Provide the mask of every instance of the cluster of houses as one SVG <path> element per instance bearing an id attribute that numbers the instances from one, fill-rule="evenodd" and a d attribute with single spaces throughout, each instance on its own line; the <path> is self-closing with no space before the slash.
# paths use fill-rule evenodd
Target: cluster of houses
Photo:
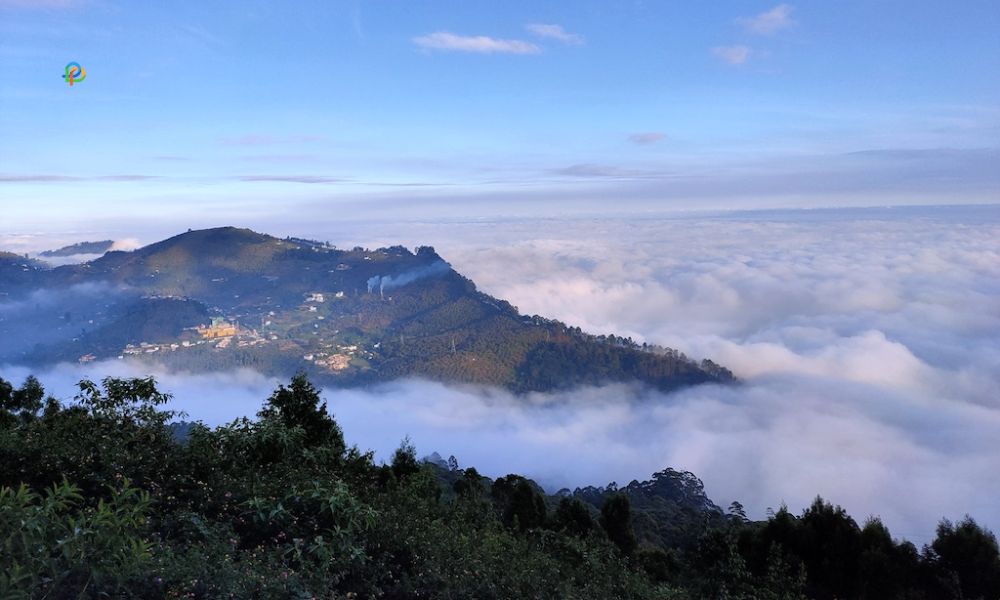
<path id="1" fill-rule="evenodd" d="M 240 330 L 238 323 L 230 323 L 221 317 L 211 317 L 211 325 L 207 326 L 200 325 L 195 329 L 204 340 L 209 340 L 236 336 Z"/>
<path id="2" fill-rule="evenodd" d="M 331 352 L 314 352 L 303 355 L 303 360 L 328 369 L 332 371 L 341 371 L 350 367 L 350 362 L 353 358 L 358 356 L 368 358 L 373 357 L 372 353 L 368 352 L 356 345 L 343 345 L 337 344 L 330 347 Z"/>
<path id="3" fill-rule="evenodd" d="M 337 352 L 331 354 L 324 352 L 310 353 L 303 356 L 304 360 L 333 371 L 341 371 L 347 369 L 350 365 L 351 358 L 357 354 L 358 347 L 353 345 L 349 346 L 336 345 Z"/>
<path id="4" fill-rule="evenodd" d="M 190 329 L 198 334 L 201 339 L 193 340 L 185 340 L 168 343 L 158 343 L 141 342 L 137 344 L 127 344 L 120 357 L 146 355 L 161 352 L 172 352 L 184 348 L 188 348 L 211 344 L 218 349 L 224 349 L 229 347 L 235 342 L 237 347 L 250 347 L 266 343 L 265 339 L 259 336 L 256 331 L 244 328 L 237 323 L 228 321 L 221 317 L 212 317 L 210 325 L 199 325 Z M 80 357 L 79 362 L 88 362 L 93 359 L 87 355 Z"/>
<path id="5" fill-rule="evenodd" d="M 182 347 L 191 347 L 189 346 L 204 344 L 205 340 L 200 340 L 196 342 L 183 341 L 179 343 L 159 344 L 153 344 L 146 342 L 141 342 L 136 345 L 132 344 L 128 344 L 123 351 L 123 356 L 133 356 L 147 354 L 153 354 L 159 352 L 175 351 Z"/>
<path id="6" fill-rule="evenodd" d="M 335 354 L 324 357 L 323 356 L 315 357 L 311 362 L 319 366 L 324 367 L 332 371 L 341 371 L 349 368 L 351 357 L 344 354 Z"/>
<path id="7" fill-rule="evenodd" d="M 237 322 L 216 316 L 211 318 L 211 323 L 192 327 L 187 330 L 197 334 L 197 339 L 193 338 L 167 343 L 157 343 L 141 342 L 137 344 L 128 344 L 119 357 L 149 355 L 161 352 L 171 352 L 186 348 L 201 346 L 208 344 L 218 349 L 233 347 L 250 347 L 268 343 L 268 333 L 264 331 L 262 336 L 255 330 L 244 327 Z M 374 354 L 355 345 L 326 344 L 323 351 L 303 355 L 304 360 L 334 372 L 342 371 L 348 369 L 353 358 L 372 358 Z M 302 309 L 311 312 L 318 312 L 318 306 L 331 300 L 344 298 L 345 292 L 337 291 L 332 293 L 314 292 L 306 294 Z M 276 314 L 272 311 L 260 321 L 265 330 L 271 325 L 271 318 Z M 91 354 L 80 357 L 79 362 L 88 362 L 94 360 Z M 271 342 L 279 339 L 272 332 L 269 336 Z M 324 320 L 324 316 L 317 316 L 317 320 Z"/>
<path id="8" fill-rule="evenodd" d="M 323 292 L 313 292 L 306 295 L 306 299 L 303 307 L 310 312 L 317 312 L 318 310 L 317 304 L 326 303 L 327 297 Z M 345 294 L 343 291 L 338 291 L 333 294 L 334 298 L 339 299 L 344 298 Z"/>

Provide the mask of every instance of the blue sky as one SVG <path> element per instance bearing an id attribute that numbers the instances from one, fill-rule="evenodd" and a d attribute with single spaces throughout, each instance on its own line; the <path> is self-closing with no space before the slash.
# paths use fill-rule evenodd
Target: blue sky
<path id="1" fill-rule="evenodd" d="M 1000 5 L 993 1 L 710 2 L 220 2 L 155 3 L 106 0 L 0 0 L 0 193 L 11 229 L 124 218 L 208 224 L 227 219 L 235 210 L 262 220 L 290 211 L 337 210 L 379 218 L 452 214 L 553 214 L 582 211 L 997 202 L 1000 192 Z M 68 61 L 80 62 L 88 79 L 71 87 L 60 78 Z"/>

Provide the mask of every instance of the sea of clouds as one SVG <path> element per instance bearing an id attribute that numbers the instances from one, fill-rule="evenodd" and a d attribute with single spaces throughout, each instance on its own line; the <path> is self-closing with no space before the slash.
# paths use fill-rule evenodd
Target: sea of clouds
<path id="1" fill-rule="evenodd" d="M 847 508 L 857 519 L 879 514 L 896 534 L 922 544 L 930 539 L 937 519 L 968 514 L 1000 531 L 1000 334 L 1000 207 L 825 210 L 529 221 L 517 219 L 336 226 L 303 233 L 342 245 L 433 244 L 444 258 L 488 293 L 507 299 L 526 313 L 554 317 L 593 332 L 610 332 L 677 348 L 695 358 L 708 357 L 732 369 L 744 382 L 736 386 L 698 386 L 667 395 L 622 384 L 517 398 L 498 390 L 401 380 L 372 390 L 326 390 L 325 397 L 350 440 L 384 458 L 408 434 L 422 453 L 453 454 L 490 475 L 523 472 L 553 489 L 642 479 L 667 466 L 693 471 L 705 481 L 707 492 L 721 506 L 738 499 L 758 518 L 783 503 L 798 512 L 818 494 Z M 255 411 L 277 382 L 246 371 L 210 375 L 158 374 L 164 387 L 175 394 L 174 405 L 213 425 Z M 72 396 L 72 382 L 84 376 L 135 374 L 127 364 L 115 363 L 60 367 L 40 376 L 58 395 Z M 27 371 L 6 366 L 2 376 L 17 379 Z"/>

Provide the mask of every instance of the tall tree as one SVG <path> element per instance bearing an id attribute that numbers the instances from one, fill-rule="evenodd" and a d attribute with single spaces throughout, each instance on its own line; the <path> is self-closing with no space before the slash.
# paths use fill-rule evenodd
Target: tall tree
<path id="1" fill-rule="evenodd" d="M 628 497 L 623 494 L 614 494 L 607 499 L 601 509 L 601 524 L 611 541 L 627 556 L 632 556 L 636 549 L 638 544 L 631 522 L 631 505 Z"/>
<path id="2" fill-rule="evenodd" d="M 980 526 L 971 517 L 967 516 L 956 524 L 946 519 L 940 522 L 937 528 L 937 535 L 930 548 L 931 558 L 935 563 L 940 574 L 947 579 L 957 579 L 960 585 L 962 598 L 976 599 L 980 598 L 987 599 L 1000 598 L 1000 552 L 997 540 L 993 533 Z"/>
<path id="3" fill-rule="evenodd" d="M 263 419 L 277 419 L 288 427 L 299 427 L 305 432 L 305 441 L 307 445 L 333 445 L 343 450 L 345 443 L 341 429 L 327 411 L 326 402 L 321 399 L 319 390 L 309 381 L 304 373 L 300 372 L 292 378 L 289 386 L 280 385 L 267 401 L 266 405 L 257 415 Z"/>

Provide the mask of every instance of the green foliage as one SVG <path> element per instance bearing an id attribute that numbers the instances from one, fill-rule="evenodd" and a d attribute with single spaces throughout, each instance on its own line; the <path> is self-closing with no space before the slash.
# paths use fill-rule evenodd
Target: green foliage
<path id="1" fill-rule="evenodd" d="M 574 333 L 570 335 L 558 335 L 552 340 L 534 346 L 519 366 L 517 386 L 518 391 L 545 390 L 563 388 L 573 385 L 593 385 L 619 381 L 641 381 L 665 390 L 706 382 L 732 380 L 732 374 L 712 363 L 705 363 L 711 370 L 705 371 L 696 363 L 676 357 L 657 354 L 639 349 L 633 345 L 608 339 L 604 336 L 590 336 Z"/>
<path id="2" fill-rule="evenodd" d="M 339 427 L 327 412 L 318 390 L 301 375 L 268 398 L 257 420 L 240 419 L 214 430 L 199 424 L 170 425 L 177 415 L 161 409 L 167 398 L 151 379 L 106 379 L 99 384 L 83 381 L 74 405 L 64 406 L 49 398 L 33 378 L 17 389 L 0 379 L 0 598 L 314 598 L 415 599 L 419 598 L 720 599 L 744 600 L 997 598 L 1000 592 L 1000 558 L 995 537 L 970 519 L 940 524 L 936 540 L 920 554 L 912 544 L 895 542 L 881 521 L 870 519 L 862 528 L 840 508 L 818 499 L 798 517 L 783 507 L 762 524 L 750 521 L 737 503 L 727 516 L 708 500 L 695 475 L 666 469 L 647 481 L 547 495 L 536 483 L 516 474 L 491 481 L 454 460 L 421 463 L 411 442 L 404 440 L 388 465 L 375 464 L 371 455 L 346 447 Z"/>
<path id="3" fill-rule="evenodd" d="M 394 452 L 391 463 L 391 471 L 397 480 L 403 480 L 420 471 L 420 466 L 417 459 L 415 448 L 407 437 Z"/>
<path id="4" fill-rule="evenodd" d="M 727 521 L 722 512 L 705 494 L 702 482 L 693 473 L 667 468 L 652 475 L 651 479 L 643 482 L 633 481 L 621 489 L 615 483 L 603 488 L 588 487 L 575 489 L 572 495 L 599 510 L 609 496 L 620 493 L 628 498 L 633 514 L 632 524 L 640 544 L 669 548 L 688 549 L 694 545 L 706 528 L 723 526 Z"/>
<path id="5" fill-rule="evenodd" d="M 694 584 L 700 597 L 711 598 L 741 599 L 750 597 L 754 589 L 754 578 L 745 558 L 739 551 L 736 538 L 732 530 L 712 530 L 705 533 L 688 557 L 689 567 L 697 574 L 694 578 Z"/>
<path id="6" fill-rule="evenodd" d="M 607 499 L 601 509 L 600 522 L 611 541 L 627 556 L 631 556 L 636 550 L 638 543 L 632 526 L 631 507 L 628 497 L 622 494 L 616 494 Z"/>
<path id="7" fill-rule="evenodd" d="M 7 381 L 0 379 L 0 424 L 12 425 L 19 420 L 23 422 L 30 421 L 43 406 L 44 390 L 38 380 L 33 376 L 28 376 L 20 388 L 15 388 Z"/>
<path id="8" fill-rule="evenodd" d="M 943 582 L 957 582 L 962 598 L 1000 598 L 1000 551 L 994 534 L 982 528 L 971 517 L 967 516 L 956 524 L 945 519 L 938 525 L 936 538 L 930 546 L 928 554 L 937 567 Z"/>
<path id="9" fill-rule="evenodd" d="M 145 536 L 151 503 L 149 494 L 135 489 L 125 479 L 120 487 L 109 490 L 108 500 L 101 499 L 94 505 L 88 505 L 77 487 L 65 482 L 48 488 L 43 494 L 33 493 L 25 484 L 16 488 L 0 487 L 0 566 L 0 598 L 69 597 L 86 597 L 87 590 L 120 593 L 143 586 L 145 566 L 149 566 L 152 546 Z"/>
<path id="10" fill-rule="evenodd" d="M 140 429 L 149 429 L 158 431 L 177 414 L 169 411 L 161 411 L 157 407 L 169 401 L 170 396 L 158 391 L 155 380 L 151 377 L 145 378 L 117 379 L 119 378 L 104 378 L 100 386 L 89 380 L 82 381 L 79 385 L 80 392 L 76 399 L 82 407 L 89 411 L 91 417 L 118 426 L 134 426 Z"/>
<path id="11" fill-rule="evenodd" d="M 345 446 L 342 433 L 339 427 L 327 412 L 326 403 L 321 400 L 319 392 L 301 371 L 293 377 L 288 388 L 282 385 L 269 398 L 265 407 L 258 415 L 263 419 L 278 419 L 287 428 L 300 427 L 305 435 L 305 443 L 310 446 L 330 444 L 342 451 Z"/>
<path id="12" fill-rule="evenodd" d="M 583 502 L 576 498 L 567 498 L 563 497 L 559 502 L 553 518 L 553 525 L 556 530 L 581 538 L 589 536 L 596 529 L 596 524 L 590 510 Z"/>
<path id="13" fill-rule="evenodd" d="M 893 598 L 906 597 L 906 582 L 915 581 L 919 574 L 919 564 L 916 548 L 910 543 L 898 544 L 894 542 L 887 527 L 878 518 L 870 518 L 865 524 L 860 533 L 860 552 L 858 559 L 859 596 L 865 598 Z"/>
<path id="14" fill-rule="evenodd" d="M 39 490 L 66 479 L 78 486 L 85 497 L 100 496 L 107 487 L 118 485 L 124 477 L 130 478 L 137 487 L 148 490 L 153 483 L 165 480 L 174 443 L 166 423 L 177 415 L 158 408 L 170 398 L 157 390 L 153 379 L 121 379 L 107 378 L 99 385 L 90 381 L 81 381 L 75 405 L 63 409 L 56 401 L 48 401 L 41 419 L 33 416 L 7 430 L 3 436 L 10 441 L 0 465 L 0 478 L 12 485 L 27 483 L 32 489 Z"/>
<path id="15" fill-rule="evenodd" d="M 518 475 L 509 475 L 494 481 L 491 491 L 491 496 L 504 524 L 522 531 L 536 529 L 545 525 L 547 517 L 547 510 L 542 492 L 530 481 Z"/>

